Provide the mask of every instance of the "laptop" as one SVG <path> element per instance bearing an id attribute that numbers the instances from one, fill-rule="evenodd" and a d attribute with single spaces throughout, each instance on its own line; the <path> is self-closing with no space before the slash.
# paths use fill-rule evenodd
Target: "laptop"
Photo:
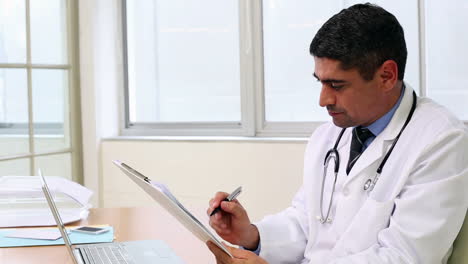
<path id="1" fill-rule="evenodd" d="M 73 245 L 69 237 L 46 182 L 40 170 L 38 171 L 42 184 L 42 189 L 55 220 L 60 231 L 66 247 L 74 263 L 75 264 L 105 264 L 109 263 L 144 264 L 156 263 L 165 264 L 181 264 L 183 262 L 166 243 L 160 240 L 151 240 L 123 242 L 101 243 L 91 244 Z"/>

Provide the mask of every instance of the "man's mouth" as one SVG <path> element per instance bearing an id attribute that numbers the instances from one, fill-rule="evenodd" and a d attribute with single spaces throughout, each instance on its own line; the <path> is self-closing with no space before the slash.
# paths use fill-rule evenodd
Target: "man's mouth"
<path id="1" fill-rule="evenodd" d="M 337 116 L 338 115 L 342 114 L 342 112 L 338 112 L 328 111 L 329 115 L 333 117 Z"/>

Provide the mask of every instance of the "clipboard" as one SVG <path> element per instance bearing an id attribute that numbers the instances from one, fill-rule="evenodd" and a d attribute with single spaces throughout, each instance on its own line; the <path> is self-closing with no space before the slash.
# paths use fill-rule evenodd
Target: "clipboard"
<path id="1" fill-rule="evenodd" d="M 212 232 L 208 229 L 180 203 L 164 184 L 153 181 L 126 164 L 117 160 L 113 160 L 113 163 L 118 167 L 133 181 L 139 186 L 164 208 L 194 235 L 199 239 L 205 243 L 209 240 L 215 244 L 227 254 L 231 257 L 233 257 L 224 245 L 214 236 Z"/>

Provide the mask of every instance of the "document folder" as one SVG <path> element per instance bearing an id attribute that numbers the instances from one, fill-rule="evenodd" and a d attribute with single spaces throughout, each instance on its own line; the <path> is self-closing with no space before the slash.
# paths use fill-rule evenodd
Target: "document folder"
<path id="1" fill-rule="evenodd" d="M 222 243 L 195 217 L 180 203 L 164 184 L 153 181 L 126 164 L 116 160 L 112 162 L 123 171 L 126 175 L 146 192 L 164 208 L 184 226 L 203 242 L 212 241 L 227 254 L 232 257 L 230 253 Z"/>

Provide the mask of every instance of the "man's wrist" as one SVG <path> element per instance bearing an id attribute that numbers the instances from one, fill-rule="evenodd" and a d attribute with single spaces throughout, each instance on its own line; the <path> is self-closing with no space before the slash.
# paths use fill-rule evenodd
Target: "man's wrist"
<path id="1" fill-rule="evenodd" d="M 259 242 L 260 240 L 258 228 L 253 224 L 251 224 L 248 233 L 249 233 L 248 237 L 251 237 L 251 240 L 247 241 L 248 242 L 241 246 L 243 246 L 243 248 L 252 251 L 256 251 L 258 248 Z"/>

